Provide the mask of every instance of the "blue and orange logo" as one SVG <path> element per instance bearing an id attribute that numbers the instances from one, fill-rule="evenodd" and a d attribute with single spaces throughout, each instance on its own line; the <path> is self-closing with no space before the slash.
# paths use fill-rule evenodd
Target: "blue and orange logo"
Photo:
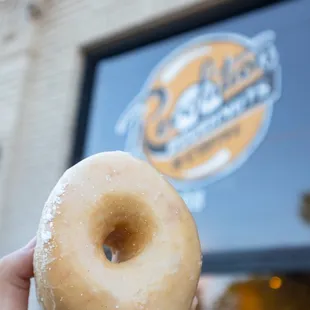
<path id="1" fill-rule="evenodd" d="M 278 52 L 274 43 L 276 35 L 271 31 L 266 31 L 253 38 L 248 38 L 234 33 L 220 33 L 200 37 L 175 50 L 154 69 L 140 93 L 132 102 L 120 118 L 116 126 L 116 133 L 127 136 L 125 149 L 150 163 L 160 172 L 166 176 L 179 191 L 197 190 L 233 172 L 244 163 L 263 141 L 269 126 L 275 102 L 279 99 L 281 89 L 281 71 Z"/>

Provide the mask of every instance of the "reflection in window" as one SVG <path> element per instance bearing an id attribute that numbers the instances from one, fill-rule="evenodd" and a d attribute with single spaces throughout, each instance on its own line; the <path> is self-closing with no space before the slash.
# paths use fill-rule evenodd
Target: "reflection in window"
<path id="1" fill-rule="evenodd" d="M 242 275 L 222 276 L 202 276 L 199 287 L 199 305 L 197 310 L 303 310 L 310 309 L 310 273 L 301 275 L 268 275 L 262 276 L 258 275 L 246 276 Z"/>

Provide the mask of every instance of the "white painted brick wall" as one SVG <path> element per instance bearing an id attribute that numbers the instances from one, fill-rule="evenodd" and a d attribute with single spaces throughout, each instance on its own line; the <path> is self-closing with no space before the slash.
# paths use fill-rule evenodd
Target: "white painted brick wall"
<path id="1" fill-rule="evenodd" d="M 81 48 L 94 42 L 98 42 L 134 27 L 147 27 L 148 22 L 156 18 L 169 18 L 173 13 L 194 6 L 204 5 L 206 1 L 196 0 L 39 0 L 47 3 L 43 17 L 37 21 L 30 21 L 25 10 L 27 3 L 34 0 L 4 0 L 14 2 L 11 8 L 0 5 L 0 144 L 5 150 L 0 162 L 0 256 L 22 245 L 35 234 L 44 201 L 57 180 L 65 169 L 71 151 L 73 132 L 83 61 L 81 57 Z M 29 310 L 37 308 L 34 295 L 32 293 Z"/>

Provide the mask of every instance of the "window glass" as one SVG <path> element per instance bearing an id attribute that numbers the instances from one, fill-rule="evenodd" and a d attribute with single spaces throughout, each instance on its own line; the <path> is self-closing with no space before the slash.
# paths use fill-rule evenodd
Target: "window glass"
<path id="1" fill-rule="evenodd" d="M 309 34 L 310 24 L 310 1 L 291 1 L 263 9 L 206 27 L 198 29 L 103 60 L 97 64 L 89 122 L 84 153 L 85 157 L 101 151 L 126 150 L 148 161 L 169 179 L 183 197 L 192 212 L 198 226 L 203 251 L 242 250 L 253 248 L 286 247 L 308 245 L 310 238 L 310 199 L 307 195 L 310 191 L 310 124 L 309 120 L 310 110 L 309 64 L 310 46 Z"/>

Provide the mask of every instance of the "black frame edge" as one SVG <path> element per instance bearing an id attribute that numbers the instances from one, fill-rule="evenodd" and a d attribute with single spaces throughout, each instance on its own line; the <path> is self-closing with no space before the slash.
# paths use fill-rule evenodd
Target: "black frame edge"
<path id="1" fill-rule="evenodd" d="M 130 29 L 124 33 L 112 38 L 108 38 L 103 42 L 95 43 L 82 49 L 85 64 L 82 73 L 82 81 L 79 96 L 77 113 L 73 133 L 73 140 L 71 152 L 68 164 L 69 167 L 81 160 L 85 143 L 88 118 L 91 104 L 93 84 L 96 70 L 96 65 L 101 59 L 122 53 L 146 45 L 154 43 L 186 31 L 190 31 L 203 26 L 209 25 L 262 8 L 272 5 L 295 0 L 254 0 L 250 1 L 236 0 L 224 0 L 215 5 L 213 0 L 209 5 L 205 5 L 203 9 L 199 12 L 195 6 L 192 11 L 188 10 L 182 10 L 179 14 L 175 14 L 170 22 L 167 18 L 155 20 L 150 23 L 149 27 L 142 27 Z"/>
<path id="2" fill-rule="evenodd" d="M 298 0 L 260 0 L 246 1 L 239 0 L 235 1 L 228 1 L 210 9 L 193 14 L 181 15 L 170 24 L 159 21 L 155 21 L 150 29 L 129 30 L 128 32 L 116 38 L 102 42 L 97 46 L 89 46 L 83 49 L 84 65 L 84 69 L 82 72 L 82 77 L 75 124 L 74 125 L 72 150 L 68 166 L 72 166 L 81 160 L 84 148 L 89 115 L 91 106 L 93 86 L 95 78 L 96 69 L 96 65 L 101 59 L 115 55 L 174 36 L 183 32 L 193 30 L 199 27 L 208 25 L 271 5 Z M 275 249 L 254 251 L 239 251 L 228 253 L 221 252 L 219 253 L 204 254 L 203 258 L 202 273 L 231 273 L 250 272 L 259 273 L 284 272 L 310 270 L 310 247 L 302 247 L 298 248 Z"/>

